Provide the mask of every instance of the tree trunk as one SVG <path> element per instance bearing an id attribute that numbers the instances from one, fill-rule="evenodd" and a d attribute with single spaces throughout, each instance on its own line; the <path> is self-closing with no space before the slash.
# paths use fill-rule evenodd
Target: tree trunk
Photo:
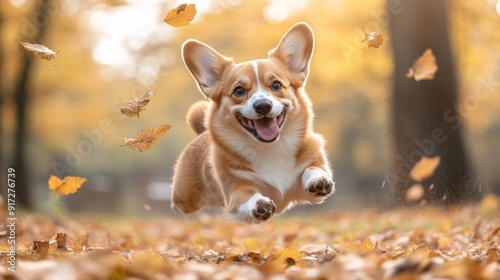
<path id="1" fill-rule="evenodd" d="M 461 134 L 462 127 L 457 115 L 450 114 L 457 104 L 458 87 L 448 35 L 447 18 L 444 0 L 420 0 L 418 1 L 406 1 L 400 13 L 393 15 L 390 22 L 391 40 L 394 52 L 395 70 L 395 80 L 392 99 L 392 133 L 394 148 L 394 160 L 393 185 L 398 204 L 403 204 L 407 188 L 412 184 L 409 173 L 414 164 L 423 156 L 431 157 L 440 156 L 442 161 L 433 176 L 425 182 L 427 186 L 434 184 L 433 189 L 426 188 L 425 199 L 429 202 L 441 204 L 453 204 L 465 202 L 477 197 L 478 192 L 472 187 L 468 161 Z M 428 48 L 432 49 L 439 68 L 433 80 L 416 81 L 405 76 L 409 68 L 420 55 Z M 393 2 L 388 0 L 388 6 Z"/>
<path id="2" fill-rule="evenodd" d="M 33 59 L 38 59 L 31 54 L 27 54 L 22 57 L 21 67 L 15 89 L 16 111 L 16 116 L 17 122 L 16 126 L 14 154 L 14 162 L 13 166 L 16 172 L 16 196 L 18 205 L 26 209 L 32 209 L 34 206 L 31 194 L 30 179 L 30 173 L 29 166 L 26 161 L 27 138 L 28 118 L 27 110 L 30 97 L 28 90 L 28 86 L 32 75 L 32 63 Z M 51 0 L 38 0 L 36 6 L 35 10 L 31 19 L 36 21 L 32 24 L 39 28 L 35 38 L 28 38 L 39 44 L 44 37 L 50 19 L 49 14 L 49 7 Z"/>
<path id="3" fill-rule="evenodd" d="M 4 61 L 4 52 L 3 48 L 4 44 L 2 35 L 3 35 L 4 18 L 2 10 L 0 10 L 0 137 L 1 141 L 6 141 L 3 137 L 3 99 L 5 94 L 5 90 L 3 81 Z M 5 162 L 5 158 L 3 154 L 3 147 L 0 147 L 0 181 L 2 186 L 5 184 L 3 183 L 8 181 L 6 176 L 7 168 L 4 166 Z M 0 194 L 4 196 L 7 192 L 6 189 L 2 188 L 0 190 Z"/>

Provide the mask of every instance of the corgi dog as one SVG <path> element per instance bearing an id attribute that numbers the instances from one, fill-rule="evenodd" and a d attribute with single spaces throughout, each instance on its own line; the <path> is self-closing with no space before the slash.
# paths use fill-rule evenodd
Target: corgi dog
<path id="1" fill-rule="evenodd" d="M 276 47 L 268 53 L 268 58 L 236 63 L 231 58 L 225 57 L 209 46 L 196 40 L 187 40 L 182 47 L 182 55 L 184 62 L 197 84 L 200 91 L 207 97 L 209 101 L 197 101 L 188 112 L 187 121 L 198 135 L 182 152 L 174 167 L 173 188 L 170 206 L 177 212 L 189 214 L 205 208 L 222 208 L 228 214 L 230 219 L 252 223 L 262 222 L 282 212 L 296 204 L 319 204 L 335 191 L 332 172 L 324 149 L 325 143 L 323 137 L 313 131 L 313 115 L 311 102 L 304 89 L 314 45 L 314 36 L 311 28 L 305 23 L 296 23 L 282 38 Z"/>

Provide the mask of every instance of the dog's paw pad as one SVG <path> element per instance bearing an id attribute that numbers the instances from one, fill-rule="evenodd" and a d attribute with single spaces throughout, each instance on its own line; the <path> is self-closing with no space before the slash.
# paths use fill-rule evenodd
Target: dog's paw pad
<path id="1" fill-rule="evenodd" d="M 256 206 L 255 208 L 252 212 L 253 217 L 258 220 L 263 221 L 267 220 L 268 219 L 273 215 L 276 210 L 276 206 L 272 200 L 266 201 L 261 199 L 256 202 Z"/>
<path id="2" fill-rule="evenodd" d="M 326 196 L 332 193 L 334 186 L 334 182 L 331 180 L 325 177 L 321 177 L 319 178 L 311 181 L 307 189 L 306 188 L 307 192 L 316 197 L 319 197 Z"/>

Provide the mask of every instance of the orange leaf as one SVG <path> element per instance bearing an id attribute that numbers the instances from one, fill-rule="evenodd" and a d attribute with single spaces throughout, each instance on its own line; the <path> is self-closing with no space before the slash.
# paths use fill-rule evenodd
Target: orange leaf
<path id="1" fill-rule="evenodd" d="M 58 192 L 58 194 L 63 195 L 67 195 L 75 193 L 87 180 L 86 178 L 73 176 L 68 176 L 66 177 L 62 180 L 57 177 L 53 175 L 49 178 L 48 182 L 48 186 L 50 190 L 53 190 Z"/>
<path id="2" fill-rule="evenodd" d="M 148 150 L 157 142 L 161 139 L 166 132 L 171 128 L 171 125 L 165 124 L 167 125 L 162 125 L 145 130 L 141 131 L 136 138 L 125 138 L 125 145 L 121 146 L 128 146 L 128 147 L 141 152 Z"/>
<path id="3" fill-rule="evenodd" d="M 177 7 L 178 8 L 173 9 L 167 14 L 165 19 L 163 21 L 170 25 L 175 27 L 184 26 L 188 25 L 194 18 L 196 14 L 196 9 L 195 4 L 182 4 Z"/>
<path id="4" fill-rule="evenodd" d="M 155 93 L 151 91 L 150 91 L 143 93 L 139 96 L 129 101 L 125 107 L 121 107 L 120 109 L 123 114 L 130 117 L 137 116 L 139 119 L 139 112 L 146 109 L 144 107 L 148 104 L 150 100 L 149 99 L 151 95 L 155 95 Z"/>
<path id="5" fill-rule="evenodd" d="M 428 80 L 433 80 L 435 74 L 438 69 L 435 56 L 433 54 L 431 49 L 427 49 L 422 56 L 419 57 L 414 63 L 412 67 L 410 67 L 408 72 L 406 76 L 409 78 L 414 77 L 415 81 Z"/>
<path id="6" fill-rule="evenodd" d="M 365 34 L 365 39 L 360 42 L 364 43 L 365 41 L 368 46 L 369 47 L 378 48 L 383 44 L 384 40 L 383 36 L 380 34 L 376 34 L 376 32 L 370 32 L 368 33 L 364 31 L 364 28 L 363 31 Z"/>
<path id="7" fill-rule="evenodd" d="M 414 166 L 410 172 L 410 178 L 418 182 L 419 182 L 428 178 L 432 176 L 434 173 L 440 162 L 440 158 L 439 156 L 431 158 L 424 156 L 414 165 Z"/>

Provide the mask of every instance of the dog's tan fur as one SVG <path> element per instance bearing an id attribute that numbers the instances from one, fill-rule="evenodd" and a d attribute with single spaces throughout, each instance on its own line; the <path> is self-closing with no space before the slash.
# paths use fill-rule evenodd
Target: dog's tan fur
<path id="1" fill-rule="evenodd" d="M 178 212 L 189 214 L 208 207 L 223 208 L 233 219 L 249 222 L 260 222 L 282 212 L 295 204 L 306 203 L 320 203 L 335 190 L 331 172 L 324 150 L 324 139 L 313 131 L 311 103 L 303 88 L 309 71 L 309 62 L 313 52 L 314 40 L 312 31 L 306 23 L 298 23 L 285 34 L 276 48 L 269 52 L 269 58 L 235 64 L 232 59 L 222 56 L 209 46 L 194 40 L 188 40 L 183 46 L 184 62 L 198 84 L 201 91 L 210 100 L 194 103 L 188 114 L 188 123 L 199 134 L 184 150 L 176 163 L 173 183 L 172 206 Z M 245 116 L 245 124 L 256 127 L 251 131 L 245 129 L 236 116 L 249 108 L 256 108 L 256 101 L 266 100 L 275 105 L 272 109 L 285 108 L 280 112 L 269 112 L 264 119 L 276 123 L 264 133 L 256 128 L 258 120 Z M 236 94 L 236 87 L 243 87 L 245 95 Z M 281 127 L 276 131 L 281 120 Z"/>

